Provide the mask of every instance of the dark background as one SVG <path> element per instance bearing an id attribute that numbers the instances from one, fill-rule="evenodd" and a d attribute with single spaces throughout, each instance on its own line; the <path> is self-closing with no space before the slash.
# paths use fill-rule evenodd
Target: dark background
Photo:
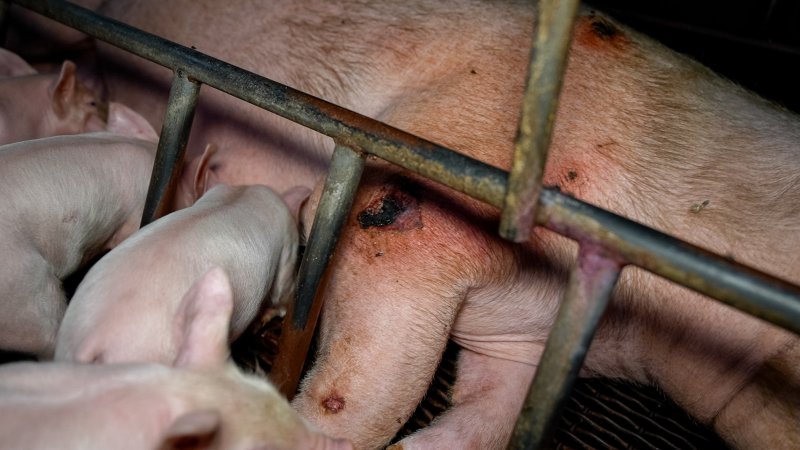
<path id="1" fill-rule="evenodd" d="M 586 4 L 610 15 L 621 22 L 653 37 L 670 47 L 693 57 L 723 75 L 750 89 L 795 111 L 800 113 L 800 90 L 797 85 L 800 80 L 800 0 L 751 0 L 741 1 L 707 0 L 595 0 Z"/>

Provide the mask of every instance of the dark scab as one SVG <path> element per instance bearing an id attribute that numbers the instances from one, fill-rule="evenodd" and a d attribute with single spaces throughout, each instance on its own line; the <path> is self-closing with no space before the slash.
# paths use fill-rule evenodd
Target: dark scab
<path id="1" fill-rule="evenodd" d="M 594 33 L 599 37 L 603 39 L 608 40 L 612 39 L 620 34 L 620 30 L 616 26 L 609 22 L 601 18 L 595 18 L 593 21 L 591 26 Z"/>
<path id="2" fill-rule="evenodd" d="M 374 208 L 368 208 L 358 214 L 357 219 L 362 229 L 373 227 L 383 227 L 393 224 L 397 218 L 406 208 L 400 201 L 392 196 L 387 196 L 382 199 L 380 206 L 377 210 Z"/>
<path id="3" fill-rule="evenodd" d="M 470 73 L 474 75 L 478 73 L 477 72 L 475 69 L 471 69 L 470 72 Z"/>
<path id="4" fill-rule="evenodd" d="M 567 173 L 567 177 L 568 181 L 573 181 L 577 179 L 578 175 L 577 171 L 573 170 L 569 170 Z"/>

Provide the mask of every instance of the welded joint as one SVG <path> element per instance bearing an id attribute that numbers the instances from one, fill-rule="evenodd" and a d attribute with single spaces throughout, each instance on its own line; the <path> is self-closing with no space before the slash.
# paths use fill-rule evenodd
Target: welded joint
<path id="1" fill-rule="evenodd" d="M 555 426 L 585 359 L 586 354 L 608 304 L 614 287 L 625 264 L 619 256 L 591 242 L 581 243 L 576 264 L 571 273 L 563 299 L 536 372 L 509 443 L 508 449 L 536 449 L 544 447 L 551 440 Z"/>
<path id="2" fill-rule="evenodd" d="M 536 31 L 532 48 L 526 89 L 523 99 L 522 111 L 515 146 L 514 156 L 504 203 L 499 231 L 500 236 L 515 242 L 528 241 L 534 223 L 545 165 L 565 70 L 574 21 L 577 14 L 579 0 L 541 0 L 538 5 Z"/>

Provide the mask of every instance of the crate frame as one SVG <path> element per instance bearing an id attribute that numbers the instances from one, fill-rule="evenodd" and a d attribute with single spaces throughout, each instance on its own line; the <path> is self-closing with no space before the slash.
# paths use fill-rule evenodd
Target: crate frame
<path id="1" fill-rule="evenodd" d="M 142 219 L 143 226 L 165 212 L 174 193 L 201 86 L 205 84 L 335 139 L 336 144 L 308 244 L 299 268 L 297 296 L 286 317 L 272 377 L 283 393 L 290 397 L 296 389 L 322 303 L 317 291 L 356 193 L 367 155 L 378 157 L 501 209 L 500 235 L 515 242 L 526 242 L 534 225 L 544 227 L 579 242 L 578 260 L 570 275 L 566 291 L 508 448 L 538 448 L 545 445 L 580 369 L 621 270 L 631 264 L 789 330 L 800 335 L 800 287 L 682 241 L 542 185 L 541 181 L 573 26 L 579 0 L 543 0 L 538 3 L 537 24 L 513 165 L 510 173 L 274 81 L 61 0 L 1 0 L 0 5 L 0 32 L 5 31 L 8 6 L 12 2 L 174 71 L 174 75 Z M 591 260 L 591 270 L 584 270 L 584 262 Z"/>

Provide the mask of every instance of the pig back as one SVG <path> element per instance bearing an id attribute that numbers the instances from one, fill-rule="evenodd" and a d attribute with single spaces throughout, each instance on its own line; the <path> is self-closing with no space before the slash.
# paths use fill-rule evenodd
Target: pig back
<path id="1" fill-rule="evenodd" d="M 103 133 L 89 135 L 60 136 L 12 144 L 0 147 L 0 217 L 4 224 L 3 232 L 10 239 L 30 244 L 51 263 L 57 277 L 65 276 L 77 268 L 84 259 L 91 258 L 133 216 L 141 214 L 153 162 L 154 144 Z"/>
<path id="2" fill-rule="evenodd" d="M 272 307 L 287 295 L 296 260 L 298 233 L 291 214 L 280 198 L 265 186 L 230 187 L 220 184 L 209 191 L 191 207 L 169 214 L 143 228 L 106 255 L 90 270 L 73 297 L 59 332 L 55 357 L 81 360 L 173 362 L 179 338 L 176 334 L 184 319 L 182 313 L 186 308 L 181 300 L 195 281 L 214 265 L 223 268 L 231 280 L 234 302 L 230 339 L 234 339 L 243 332 L 259 311 L 266 297 Z"/>

